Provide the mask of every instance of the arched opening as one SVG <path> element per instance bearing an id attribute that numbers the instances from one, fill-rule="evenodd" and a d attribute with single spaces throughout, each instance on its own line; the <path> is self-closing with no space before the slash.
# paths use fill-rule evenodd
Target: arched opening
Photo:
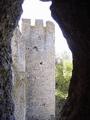
<path id="1" fill-rule="evenodd" d="M 24 28 L 23 25 L 21 30 L 21 21 L 19 23 L 20 28 L 19 28 L 24 35 L 22 36 L 27 36 L 28 38 L 28 32 L 31 28 L 27 27 L 30 25 L 30 21 L 27 19 L 32 19 L 31 24 L 33 26 L 35 26 L 35 18 L 36 19 L 43 19 L 44 23 L 44 28 L 45 26 L 45 22 L 48 20 L 52 21 L 55 25 L 55 55 L 56 75 L 55 79 L 56 79 L 56 115 L 56 119 L 59 119 L 60 117 L 60 112 L 62 107 L 65 100 L 68 95 L 68 91 L 69 83 L 71 77 L 72 69 L 72 56 L 67 44 L 67 43 L 59 27 L 56 22 L 52 19 L 51 14 L 49 8 L 51 3 L 52 2 L 43 4 L 43 3 L 37 0 L 30 0 L 32 1 L 26 0 L 23 4 L 23 13 L 21 17 L 21 20 L 24 19 L 26 19 L 24 23 L 28 25 Z M 20 32 L 18 33 L 17 31 L 18 31 L 17 29 L 15 35 L 16 33 L 18 37 L 18 42 L 16 37 L 16 45 L 19 49 L 19 46 L 21 50 L 18 51 L 20 52 L 19 55 L 21 56 L 16 56 L 18 60 L 16 62 L 19 60 L 18 66 L 20 65 L 21 67 L 22 68 L 18 67 L 18 71 L 16 70 L 15 72 L 19 72 L 17 76 L 17 73 L 16 74 L 16 80 L 17 78 L 16 87 L 17 91 L 15 90 L 17 96 L 19 95 L 15 102 L 18 103 L 16 106 L 17 107 L 15 111 L 16 111 L 16 116 L 17 118 L 21 116 L 17 113 L 18 106 L 22 106 L 23 111 L 21 110 L 20 109 L 18 110 L 23 112 L 20 112 L 21 115 L 22 113 L 23 119 L 26 119 L 23 117 L 27 117 L 29 115 L 26 115 L 24 104 L 26 104 L 25 101 L 21 103 L 20 102 L 21 96 L 23 100 L 26 95 L 25 91 L 22 90 L 25 89 L 24 83 L 21 83 L 22 81 L 22 77 L 26 77 L 24 76 L 25 68 L 23 68 L 27 65 L 24 64 L 28 64 L 27 66 L 29 66 L 29 64 L 24 62 L 22 61 L 25 60 L 25 57 L 30 57 L 29 56 L 31 50 L 35 54 L 36 50 L 38 52 L 36 53 L 37 55 L 40 49 L 40 46 L 36 45 L 39 43 L 35 43 L 34 46 L 34 47 L 33 46 L 33 42 L 30 43 L 31 45 L 29 45 L 28 46 L 29 42 L 27 43 L 26 50 L 29 51 L 27 55 L 28 56 L 24 56 L 23 53 L 25 52 L 23 48 L 22 42 L 24 42 L 24 44 L 26 44 L 22 37 Z M 37 76 L 33 76 L 28 73 L 27 77 L 30 79 L 35 78 L 35 80 L 37 80 Z M 43 67 L 45 63 L 43 61 L 39 61 L 40 66 L 42 66 Z M 39 27 L 41 27 L 42 22 L 40 23 L 36 23 L 40 25 Z M 18 90 L 19 91 L 23 91 L 23 93 L 19 94 Z M 38 39 L 41 40 L 43 39 L 39 36 Z M 39 106 L 45 106 L 45 103 L 43 103 L 43 104 Z M 33 61 L 35 60 L 38 58 L 34 58 Z M 17 89 L 17 85 L 18 83 L 18 88 L 20 89 Z M 33 48 L 34 49 L 31 49 L 31 46 L 33 47 Z M 21 81 L 19 82 L 18 82 L 20 78 Z M 32 11 L 34 11 L 34 12 L 32 15 Z M 35 83 L 32 83 L 32 87 L 33 85 Z M 34 116 L 32 114 L 33 118 L 34 120 Z M 29 96 L 31 95 L 28 92 Z M 34 69 L 38 69 L 37 67 Z M 20 41 L 19 39 L 21 39 L 22 40 Z M 41 57 L 40 54 L 39 57 Z M 13 64 L 18 64 L 16 63 L 15 63 Z M 34 104 L 33 101 L 32 104 Z M 34 30 L 33 33 L 35 32 Z M 30 90 L 32 91 L 31 88 Z M 23 28 L 23 32 L 22 30 Z M 19 43 L 21 42 L 21 44 Z M 22 60 L 21 58 L 22 56 Z M 33 82 L 35 82 L 34 80 Z M 19 101 L 18 99 L 19 97 Z M 53 116 L 52 114 L 51 116 Z M 44 13 L 46 14 L 43 14 Z M 39 32 L 39 29 L 38 30 Z M 14 51 L 15 53 L 15 50 Z M 21 54 L 23 55 L 20 55 Z M 21 79 L 20 77 L 21 76 Z M 49 101 L 49 98 L 48 99 Z M 52 104 L 53 106 L 53 103 Z"/>
<path id="2" fill-rule="evenodd" d="M 90 48 L 90 42 L 89 38 L 90 28 L 89 10 L 90 8 L 89 1 L 75 0 L 66 1 L 62 0 L 58 1 L 59 0 L 53 0 L 53 4 L 51 8 L 53 13 L 52 14 L 54 18 L 58 23 L 60 25 L 64 35 L 67 39 L 69 46 L 72 51 L 73 55 L 73 73 L 72 78 L 70 83 L 69 96 L 63 109 L 62 114 L 61 116 L 62 120 L 83 120 L 81 119 L 87 120 L 85 119 L 90 120 L 90 112 L 89 108 L 90 104 L 90 76 Z M 12 83 L 11 64 L 11 43 L 10 38 L 11 40 L 12 33 L 17 24 L 17 20 L 18 21 L 21 14 L 22 9 L 21 5 L 23 1 L 23 0 L 12 0 L 5 1 L 1 0 L 0 3 L 0 13 L 1 11 L 0 18 L 0 119 L 4 120 L 5 119 L 11 120 L 12 119 L 14 120 L 14 107 L 12 99 L 12 93 L 11 95 L 12 89 Z M 50 1 L 48 0 L 42 0 L 45 1 Z M 30 78 L 29 74 L 27 77 Z"/>

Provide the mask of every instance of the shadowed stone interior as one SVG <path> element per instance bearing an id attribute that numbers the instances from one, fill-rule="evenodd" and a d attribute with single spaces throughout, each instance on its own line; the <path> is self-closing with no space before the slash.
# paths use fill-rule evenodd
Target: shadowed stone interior
<path id="1" fill-rule="evenodd" d="M 11 59 L 11 39 L 13 32 L 14 29 L 17 25 L 17 23 L 19 19 L 22 12 L 22 7 L 21 7 L 23 0 L 0 0 L 0 120 L 12 120 L 16 119 L 14 117 L 14 106 L 12 98 L 12 93 L 11 95 L 12 89 L 12 81 L 11 64 L 12 60 Z"/>
<path id="2" fill-rule="evenodd" d="M 88 0 L 53 0 L 52 3 L 51 9 L 53 18 L 55 19 L 60 26 L 71 50 L 73 55 L 73 72 L 70 84 L 69 93 L 69 95 L 65 105 L 62 111 L 61 120 L 90 120 L 90 69 L 90 11 L 90 4 Z M 12 83 L 11 78 L 12 80 L 11 73 L 11 45 L 10 40 L 12 36 L 12 33 L 17 24 L 18 21 L 22 11 L 21 5 L 22 5 L 23 0 L 0 0 L 0 120 L 14 120 L 14 116 L 13 103 L 11 94 L 12 88 Z"/>

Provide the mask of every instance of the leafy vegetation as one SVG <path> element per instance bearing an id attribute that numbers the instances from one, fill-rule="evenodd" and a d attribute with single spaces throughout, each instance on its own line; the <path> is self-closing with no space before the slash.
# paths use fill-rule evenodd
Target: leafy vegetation
<path id="1" fill-rule="evenodd" d="M 55 111 L 56 116 L 56 120 L 60 120 L 61 116 L 61 114 L 60 114 L 62 109 L 65 102 L 65 100 L 68 94 L 68 91 L 70 80 L 72 73 L 72 63 L 69 56 L 67 52 L 64 52 L 61 56 L 61 58 L 57 58 L 56 61 L 56 70 L 55 75 L 56 73 L 55 77 L 56 75 L 56 113 Z"/>
<path id="2" fill-rule="evenodd" d="M 67 54 L 66 53 L 63 55 L 67 55 L 65 56 L 58 60 L 60 61 L 56 63 L 56 98 L 57 96 L 59 100 L 59 97 L 61 99 L 65 99 L 67 97 L 68 93 L 68 89 L 70 80 L 72 73 L 72 63 L 69 58 Z"/>

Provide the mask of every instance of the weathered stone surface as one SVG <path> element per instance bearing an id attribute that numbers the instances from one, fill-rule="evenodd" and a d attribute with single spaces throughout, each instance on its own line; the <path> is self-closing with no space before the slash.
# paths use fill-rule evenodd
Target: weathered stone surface
<path id="1" fill-rule="evenodd" d="M 43 20 L 36 20 L 35 22 L 35 26 L 31 26 L 30 24 L 30 20 L 28 19 L 23 19 L 22 22 L 22 33 L 20 33 L 19 29 L 16 29 L 12 40 L 12 55 L 13 65 L 14 91 L 15 112 L 15 116 L 17 120 L 53 120 L 55 117 L 55 47 L 54 49 L 55 42 L 54 44 L 55 36 L 54 38 L 55 31 L 54 24 L 51 22 L 46 22 L 46 27 L 43 26 Z"/>
<path id="2" fill-rule="evenodd" d="M 53 18 L 57 21 L 61 28 L 63 32 L 63 34 L 67 40 L 68 43 L 73 55 L 73 71 L 71 80 L 70 84 L 69 93 L 66 103 L 62 111 L 61 116 L 61 120 L 89 120 L 90 118 L 90 91 L 89 93 L 90 89 L 90 36 L 90 20 L 89 5 L 90 5 L 88 1 L 80 0 L 66 0 L 68 1 L 63 0 L 57 1 L 59 0 L 53 0 L 52 3 L 51 9 Z"/>
<path id="3" fill-rule="evenodd" d="M 15 106 L 15 116 L 16 120 L 25 120 L 26 107 L 25 104 L 26 106 L 25 99 L 25 40 L 24 40 L 20 31 L 19 28 L 16 28 L 14 32 L 13 37 L 11 41 L 12 53 L 12 67 L 13 73 L 12 71 L 13 77 L 13 99 Z"/>
<path id="4" fill-rule="evenodd" d="M 27 28 L 27 30 L 25 29 L 23 36 L 26 42 L 26 75 L 27 79 L 26 94 L 26 120 L 44 120 L 48 120 L 55 117 L 55 59 L 54 36 L 55 30 L 54 32 L 54 27 L 53 23 L 49 22 L 46 23 L 46 27 L 43 27 L 43 21 L 41 20 L 36 20 L 35 25 L 36 26 L 25 25 L 24 23 L 23 27 L 26 28 Z M 28 35 L 27 37 L 25 34 L 26 32 Z M 28 30 L 30 31 L 27 31 Z"/>
<path id="5" fill-rule="evenodd" d="M 23 0 L 0 0 L 0 120 L 12 120 L 16 119 L 14 117 L 14 107 L 12 99 L 11 90 L 12 92 L 12 81 L 11 64 L 11 45 L 10 40 L 12 36 L 13 29 L 16 27 L 17 23 L 17 22 L 19 19 L 20 15 L 22 11 L 21 5 Z"/>
<path id="6" fill-rule="evenodd" d="M 62 120 L 90 120 L 90 91 L 90 41 L 90 36 L 89 38 L 90 30 L 90 15 L 89 11 L 90 7 L 89 0 L 66 0 L 68 1 L 62 0 L 53 0 L 52 11 L 52 15 L 61 27 L 64 35 L 67 39 L 69 46 L 72 51 L 73 55 L 73 74 L 70 85 L 69 96 L 65 106 L 62 112 Z M 21 6 L 22 0 L 0 0 L 0 119 L 3 120 L 14 120 L 13 113 L 13 107 L 11 95 L 11 70 L 10 66 L 11 60 L 10 53 L 11 55 L 10 40 L 12 34 L 11 34 L 16 25 L 18 19 L 21 13 Z M 8 60 L 10 61 L 8 63 L 7 59 Z"/>

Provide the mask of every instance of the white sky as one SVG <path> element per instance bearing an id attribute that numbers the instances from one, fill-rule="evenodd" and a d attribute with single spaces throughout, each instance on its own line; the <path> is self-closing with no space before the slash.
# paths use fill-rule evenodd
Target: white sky
<path id="1" fill-rule="evenodd" d="M 25 0 L 23 4 L 23 13 L 21 17 L 21 19 L 24 18 L 28 18 L 32 20 L 32 22 L 36 19 L 43 19 L 44 23 L 45 23 L 45 21 L 49 20 L 54 22 L 55 24 L 55 52 L 57 56 L 61 56 L 60 55 L 62 52 L 67 51 L 70 55 L 71 57 L 71 53 L 69 49 L 66 41 L 62 34 L 62 33 L 56 22 L 55 22 L 51 16 L 51 12 L 50 12 L 49 8 L 51 4 L 51 2 L 42 2 L 38 0 Z"/>

